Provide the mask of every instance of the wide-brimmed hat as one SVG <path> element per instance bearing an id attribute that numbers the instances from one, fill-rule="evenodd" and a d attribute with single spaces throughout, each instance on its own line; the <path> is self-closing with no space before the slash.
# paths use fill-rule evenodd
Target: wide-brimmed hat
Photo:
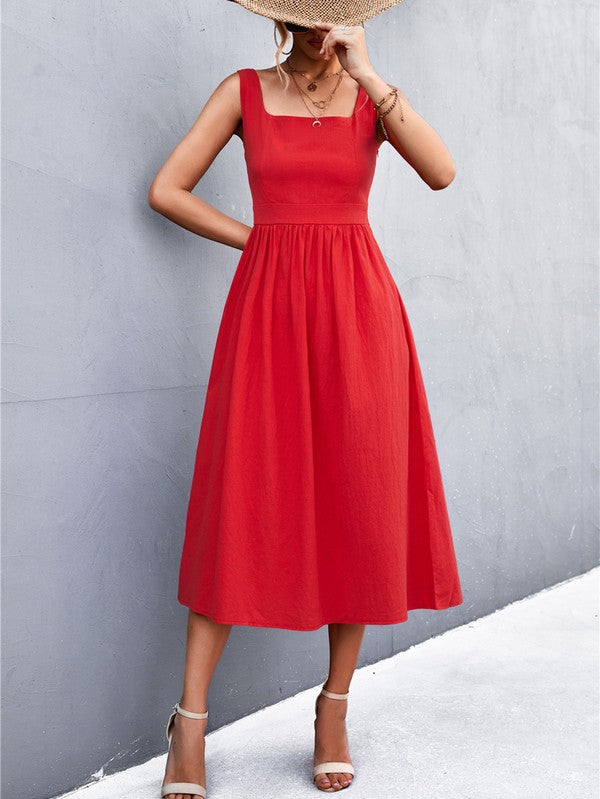
<path id="1" fill-rule="evenodd" d="M 403 0 L 232 0 L 254 13 L 277 20 L 290 22 L 310 27 L 319 21 L 339 24 L 356 25 L 374 17 L 397 4 Z"/>

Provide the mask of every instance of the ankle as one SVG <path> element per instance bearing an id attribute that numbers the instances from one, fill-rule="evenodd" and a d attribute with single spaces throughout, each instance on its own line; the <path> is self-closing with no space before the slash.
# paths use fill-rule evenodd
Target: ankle
<path id="1" fill-rule="evenodd" d="M 184 695 L 178 702 L 179 707 L 190 712 L 199 713 L 204 713 L 207 709 L 207 698 L 200 696 L 188 697 Z M 183 715 L 182 713 L 177 715 Z"/>
<path id="2" fill-rule="evenodd" d="M 345 720 L 347 713 L 347 703 L 343 701 L 329 699 L 324 695 L 319 695 L 316 704 L 316 712 L 317 716 L 315 722 L 320 718 Z"/>
<path id="3" fill-rule="evenodd" d="M 345 685 L 341 683 L 337 683 L 332 682 L 330 683 L 329 677 L 321 687 L 332 693 L 345 694 L 349 693 L 349 685 Z M 342 699 L 337 701 L 343 701 Z"/>

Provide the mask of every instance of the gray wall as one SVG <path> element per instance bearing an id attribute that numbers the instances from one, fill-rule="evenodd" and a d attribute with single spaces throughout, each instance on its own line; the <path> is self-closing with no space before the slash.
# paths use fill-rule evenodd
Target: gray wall
<path id="1" fill-rule="evenodd" d="M 222 78 L 239 67 L 272 65 L 272 24 L 228 2 L 8 3 L 4 4 L 4 279 L 3 434 L 4 788 L 11 799 L 41 799 L 137 763 L 165 750 L 164 722 L 181 689 L 187 611 L 175 600 L 186 505 L 209 368 L 222 309 L 240 252 L 193 235 L 157 215 L 145 204 L 149 182 Z M 429 396 L 465 598 L 463 606 L 447 612 L 413 611 L 407 624 L 367 628 L 360 664 L 370 663 L 596 565 L 597 527 L 597 9 L 593 0 L 515 3 L 407 1 L 365 25 L 372 61 L 383 77 L 404 89 L 416 109 L 441 133 L 458 167 L 451 187 L 433 193 L 387 143 L 383 145 L 371 197 L 370 221 L 409 311 Z M 314 684 L 327 674 L 327 627 L 312 633 L 235 627 L 211 688 L 209 730 Z M 252 225 L 252 213 L 240 141 L 227 145 L 195 191 L 225 212 Z"/>

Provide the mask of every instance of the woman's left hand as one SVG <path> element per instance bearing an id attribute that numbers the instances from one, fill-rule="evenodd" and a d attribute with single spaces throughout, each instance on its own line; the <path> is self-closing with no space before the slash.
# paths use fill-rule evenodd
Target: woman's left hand
<path id="1" fill-rule="evenodd" d="M 362 25 L 338 25 L 326 22 L 318 22 L 313 26 L 320 30 L 327 31 L 321 51 L 327 60 L 332 54 L 336 54 L 342 67 L 354 80 L 359 80 L 367 73 L 375 72 L 370 62 L 366 46 L 365 31 Z"/>

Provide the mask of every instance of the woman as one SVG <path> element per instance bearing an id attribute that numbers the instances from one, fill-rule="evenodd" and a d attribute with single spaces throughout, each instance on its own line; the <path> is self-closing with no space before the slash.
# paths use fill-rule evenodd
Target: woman
<path id="1" fill-rule="evenodd" d="M 204 742 L 209 684 L 233 623 L 310 631 L 329 624 L 330 671 L 316 702 L 313 778 L 317 788 L 330 793 L 350 785 L 353 775 L 345 724 L 348 691 L 366 625 L 404 622 L 411 608 L 443 609 L 461 604 L 462 597 L 426 395 L 406 310 L 367 220 L 367 202 L 379 146 L 386 140 L 433 190 L 446 187 L 455 176 L 453 161 L 437 133 L 412 109 L 405 95 L 378 75 L 369 60 L 363 25 L 317 22 L 305 8 L 308 27 L 273 19 L 281 37 L 274 68 L 237 70 L 219 83 L 192 127 L 157 174 L 149 192 L 150 207 L 194 233 L 242 250 L 226 301 L 215 348 L 200 431 L 180 568 L 178 600 L 190 609 L 183 694 L 167 722 L 168 756 L 161 797 L 205 796 Z M 248 228 L 190 193 L 234 133 L 242 139 L 253 201 L 254 225 Z M 285 62 L 278 59 L 290 31 L 294 42 Z"/>

